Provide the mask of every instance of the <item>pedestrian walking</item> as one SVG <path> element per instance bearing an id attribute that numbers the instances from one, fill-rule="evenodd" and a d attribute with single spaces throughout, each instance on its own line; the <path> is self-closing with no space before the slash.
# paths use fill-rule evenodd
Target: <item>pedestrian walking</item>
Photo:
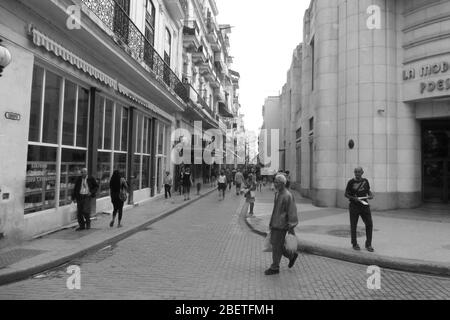
<path id="1" fill-rule="evenodd" d="M 190 190 L 193 183 L 189 166 L 185 171 L 183 175 L 183 187 L 184 201 L 190 200 Z"/>
<path id="2" fill-rule="evenodd" d="M 90 214 L 91 208 L 91 200 L 96 198 L 96 194 L 98 190 L 98 184 L 95 178 L 88 176 L 88 171 L 86 167 L 81 170 L 81 176 L 77 178 L 74 189 L 72 195 L 72 200 L 77 203 L 77 217 L 79 226 L 75 231 L 79 231 L 91 228 Z"/>
<path id="3" fill-rule="evenodd" d="M 165 191 L 165 199 L 168 199 L 168 197 L 172 198 L 171 193 L 172 186 L 173 184 L 173 180 L 171 176 L 169 170 L 168 172 L 167 170 L 166 175 L 163 180 L 164 187 Z"/>
<path id="4" fill-rule="evenodd" d="M 290 189 L 291 179 L 290 175 L 290 171 L 285 171 L 285 175 L 287 180 L 286 187 L 288 189 Z"/>
<path id="5" fill-rule="evenodd" d="M 110 193 L 111 201 L 113 205 L 113 209 L 112 220 L 109 227 L 113 227 L 114 225 L 117 214 L 118 214 L 118 228 L 122 228 L 122 220 L 123 210 L 124 204 L 127 198 L 128 183 L 126 181 L 121 175 L 120 171 L 116 170 L 113 174 L 110 180 Z"/>
<path id="6" fill-rule="evenodd" d="M 345 195 L 350 201 L 349 208 L 351 235 L 351 243 L 354 250 L 360 250 L 360 247 L 357 242 L 356 232 L 357 230 L 357 225 L 360 215 L 365 225 L 366 231 L 366 240 L 365 247 L 369 252 L 373 252 L 372 242 L 373 224 L 370 206 L 367 201 L 375 198 L 370 189 L 370 185 L 368 180 L 361 176 L 365 173 L 361 167 L 357 167 L 354 171 L 355 178 L 352 178 L 347 184 Z"/>
<path id="7" fill-rule="evenodd" d="M 223 200 L 225 199 L 225 195 L 227 187 L 227 178 L 224 170 L 222 170 L 217 180 L 218 182 L 219 199 L 220 201 L 221 195 Z"/>
<path id="8" fill-rule="evenodd" d="M 272 246 L 272 256 L 273 262 L 270 268 L 265 271 L 265 275 L 279 274 L 279 267 L 282 256 L 284 256 L 289 259 L 289 263 L 288 267 L 292 268 L 295 262 L 298 257 L 298 253 L 289 253 L 284 246 L 287 233 L 295 235 L 294 229 L 298 223 L 297 208 L 292 194 L 286 188 L 287 178 L 283 175 L 277 175 L 274 180 L 276 191 L 273 210 L 269 226 L 270 226 L 270 242 Z"/>
<path id="9" fill-rule="evenodd" d="M 249 215 L 254 215 L 255 194 L 256 189 L 257 191 L 257 186 L 255 181 L 254 181 L 252 173 L 251 175 L 250 173 L 246 182 L 246 189 L 247 191 L 245 195 L 246 199 L 246 202 L 250 204 L 249 205 L 250 210 Z"/>
<path id="10" fill-rule="evenodd" d="M 230 191 L 232 187 L 232 173 L 230 169 L 227 169 L 226 175 L 228 188 Z"/>
<path id="11" fill-rule="evenodd" d="M 182 167 L 180 173 L 179 173 L 177 178 L 178 180 L 177 184 L 180 197 L 183 193 L 184 193 L 183 188 L 184 190 L 183 185 L 185 169 L 186 168 Z"/>
<path id="12" fill-rule="evenodd" d="M 213 169 L 211 173 L 211 186 L 214 187 L 216 186 L 217 176 L 217 174 L 215 170 Z"/>
<path id="13" fill-rule="evenodd" d="M 236 195 L 240 195 L 242 185 L 244 182 L 245 181 L 244 178 L 243 174 L 242 174 L 240 169 L 238 169 L 236 175 L 235 174 L 236 191 Z"/>

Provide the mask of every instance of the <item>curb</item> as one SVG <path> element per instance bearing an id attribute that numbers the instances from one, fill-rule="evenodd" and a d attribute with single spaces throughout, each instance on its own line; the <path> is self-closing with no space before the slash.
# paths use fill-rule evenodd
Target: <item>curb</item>
<path id="1" fill-rule="evenodd" d="M 72 253 L 45 263 L 43 263 L 22 269 L 15 270 L 1 274 L 0 275 L 0 286 L 26 279 L 40 273 L 63 265 L 77 258 L 85 255 L 93 251 L 97 251 L 127 238 L 141 231 L 151 225 L 171 215 L 184 208 L 213 193 L 217 189 L 212 189 L 201 195 L 197 198 L 186 202 L 175 207 L 162 212 L 161 214 L 143 223 L 112 237 L 98 243 L 92 244 Z"/>
<path id="2" fill-rule="evenodd" d="M 298 251 L 301 252 L 325 257 L 363 265 L 374 265 L 383 268 L 407 272 L 445 277 L 450 277 L 450 265 L 438 263 L 425 263 L 424 261 L 411 259 L 399 258 L 393 258 L 371 253 L 361 252 L 357 253 L 349 250 L 326 245 L 321 245 L 309 241 L 303 240 L 299 238 L 299 242 Z M 244 217 L 245 222 L 252 232 L 262 236 L 267 236 L 267 232 L 262 230 L 263 227 L 259 225 L 253 225 L 250 220 L 253 218 Z M 266 231 L 267 227 L 263 226 Z"/>

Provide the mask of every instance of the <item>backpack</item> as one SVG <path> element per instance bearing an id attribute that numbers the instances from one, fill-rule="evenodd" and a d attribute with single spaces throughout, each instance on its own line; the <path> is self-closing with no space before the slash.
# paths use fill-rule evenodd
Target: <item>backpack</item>
<path id="1" fill-rule="evenodd" d="M 127 188 L 128 187 L 126 182 L 125 179 L 122 178 L 121 181 L 121 187 L 119 195 L 119 198 L 122 202 L 126 202 L 128 197 Z"/>

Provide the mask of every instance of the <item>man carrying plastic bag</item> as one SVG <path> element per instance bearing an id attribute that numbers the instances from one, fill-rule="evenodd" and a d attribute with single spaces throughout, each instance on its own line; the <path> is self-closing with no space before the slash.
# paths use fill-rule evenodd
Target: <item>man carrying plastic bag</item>
<path id="1" fill-rule="evenodd" d="M 278 274 L 281 257 L 284 256 L 289 259 L 289 268 L 292 268 L 299 255 L 294 251 L 288 252 L 285 247 L 285 242 L 286 234 L 295 235 L 294 229 L 298 223 L 297 209 L 293 196 L 286 188 L 287 178 L 283 175 L 277 175 L 274 180 L 274 184 L 276 191 L 273 210 L 269 226 L 270 228 L 270 241 L 272 245 L 272 254 L 273 262 L 270 268 L 265 271 L 266 275 Z"/>

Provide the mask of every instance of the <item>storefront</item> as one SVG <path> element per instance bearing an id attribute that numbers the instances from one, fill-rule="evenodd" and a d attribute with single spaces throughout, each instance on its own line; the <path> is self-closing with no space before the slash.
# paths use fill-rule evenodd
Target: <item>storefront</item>
<path id="1" fill-rule="evenodd" d="M 11 239 L 24 239 L 54 231 L 76 222 L 76 207 L 72 198 L 75 182 L 82 168 L 88 168 L 88 174 L 96 178 L 100 186 L 96 201 L 92 201 L 91 214 L 112 211 L 112 206 L 109 194 L 109 180 L 114 170 L 119 170 L 130 183 L 130 205 L 161 196 L 164 171 L 174 171 L 170 164 L 170 133 L 174 126 L 173 110 L 183 110 L 184 103 L 176 94 L 164 87 L 144 69 L 136 69 L 136 63 L 131 56 L 100 30 L 95 31 L 104 41 L 99 46 L 109 41 L 113 45 L 104 47 L 101 53 L 86 49 L 81 43 L 99 40 L 84 31 L 69 33 L 74 38 L 68 38 L 64 32 L 51 27 L 33 12 L 7 2 L 13 9 L 2 11 L 0 38 L 11 53 L 13 60 L 0 79 L 0 94 L 5 103 L 0 103 L 0 146 L 3 151 L 0 157 L 0 234 Z M 118 65 L 117 60 L 128 62 Z M 14 117 L 2 116 L 13 113 Z"/>

